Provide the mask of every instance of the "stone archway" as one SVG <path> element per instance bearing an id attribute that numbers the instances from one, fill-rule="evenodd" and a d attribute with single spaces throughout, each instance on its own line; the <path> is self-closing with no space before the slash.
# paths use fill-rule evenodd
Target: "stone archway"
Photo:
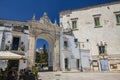
<path id="1" fill-rule="evenodd" d="M 48 40 L 48 42 L 50 46 L 50 49 L 49 56 L 50 54 L 49 61 L 50 59 L 49 64 L 49 68 L 53 70 L 54 71 L 60 70 L 60 33 L 61 29 L 56 23 L 56 21 L 53 25 L 51 22 L 49 18 L 46 13 L 40 18 L 40 21 L 36 21 L 35 18 L 35 16 L 32 17 L 34 18 L 30 21 L 28 21 L 29 27 L 30 25 L 29 32 L 29 43 L 28 58 L 28 67 L 31 68 L 34 64 L 35 66 L 35 50 L 36 46 L 35 48 L 36 43 L 36 39 L 39 38 L 45 39 L 47 42 Z"/>

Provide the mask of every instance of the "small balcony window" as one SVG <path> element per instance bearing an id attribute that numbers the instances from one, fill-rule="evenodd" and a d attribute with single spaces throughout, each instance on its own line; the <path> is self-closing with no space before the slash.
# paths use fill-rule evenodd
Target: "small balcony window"
<path id="1" fill-rule="evenodd" d="M 116 20 L 117 24 L 119 24 L 120 26 L 120 14 L 116 14 Z"/>
<path id="2" fill-rule="evenodd" d="M 96 14 L 98 15 L 93 15 L 94 19 L 95 28 L 102 27 L 101 25 L 100 18 L 101 14 Z"/>
<path id="3" fill-rule="evenodd" d="M 104 54 L 105 52 L 105 46 L 98 46 L 99 50 L 99 54 Z"/>
<path id="4" fill-rule="evenodd" d="M 96 27 L 100 26 L 100 17 L 96 17 L 94 18 L 95 24 Z"/>
<path id="5" fill-rule="evenodd" d="M 77 28 L 77 24 L 78 18 L 72 18 L 71 21 L 72 25 L 72 29 L 75 30 L 77 30 L 78 26 Z"/>
<path id="6" fill-rule="evenodd" d="M 68 41 L 64 41 L 64 49 L 68 49 Z"/>
<path id="7" fill-rule="evenodd" d="M 0 26 L 4 26 L 4 23 L 2 22 L 0 22 Z"/>
<path id="8" fill-rule="evenodd" d="M 105 42 L 103 45 L 102 41 L 100 44 L 97 44 L 99 53 L 99 55 L 104 55 L 108 52 L 106 52 L 106 48 L 107 44 Z"/>
<path id="9" fill-rule="evenodd" d="M 116 11 L 118 12 L 114 12 L 116 19 L 116 24 L 119 25 L 120 25 L 120 11 Z"/>
<path id="10" fill-rule="evenodd" d="M 77 29 L 77 21 L 72 21 L 72 29 Z"/>
<path id="11" fill-rule="evenodd" d="M 12 48 L 12 50 L 18 50 L 20 38 L 18 37 L 13 37 Z"/>

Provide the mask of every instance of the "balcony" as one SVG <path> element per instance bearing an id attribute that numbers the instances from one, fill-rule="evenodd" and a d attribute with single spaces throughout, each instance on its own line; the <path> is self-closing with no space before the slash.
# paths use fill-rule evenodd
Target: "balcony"
<path id="1" fill-rule="evenodd" d="M 21 55 L 24 55 L 24 51 L 15 50 L 11 50 L 11 52 Z"/>
<path id="2" fill-rule="evenodd" d="M 63 33 L 69 35 L 73 35 L 72 30 L 71 28 L 65 28 L 67 29 L 63 29 Z"/>
<path id="3" fill-rule="evenodd" d="M 24 32 L 24 30 L 28 30 L 28 26 L 13 26 L 13 31 L 22 32 Z"/>
<path id="4" fill-rule="evenodd" d="M 5 51 L 10 51 L 17 54 L 22 55 L 24 55 L 24 46 L 23 48 L 19 47 L 17 48 L 19 49 L 11 49 L 11 46 L 10 45 L 6 45 L 5 47 Z"/>
<path id="5" fill-rule="evenodd" d="M 107 56 L 107 53 L 100 53 L 99 56 Z"/>

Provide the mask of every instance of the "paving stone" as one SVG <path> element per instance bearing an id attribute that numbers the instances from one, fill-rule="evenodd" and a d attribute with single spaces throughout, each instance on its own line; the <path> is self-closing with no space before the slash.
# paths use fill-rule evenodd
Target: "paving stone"
<path id="1" fill-rule="evenodd" d="M 75 73 L 76 72 L 73 73 L 69 72 L 65 73 L 59 72 L 42 72 L 40 73 L 39 74 L 39 78 L 43 80 L 120 80 L 120 73 L 116 72 L 117 73 L 105 72 L 86 72 L 88 73 L 84 72 L 81 72 L 77 73 L 79 72 Z"/>

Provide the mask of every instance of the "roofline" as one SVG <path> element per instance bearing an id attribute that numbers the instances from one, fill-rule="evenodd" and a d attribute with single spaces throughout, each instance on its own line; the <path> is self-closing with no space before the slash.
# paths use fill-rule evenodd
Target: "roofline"
<path id="1" fill-rule="evenodd" d="M 87 10 L 93 8 L 105 6 L 116 4 L 120 4 L 120 1 L 113 1 L 115 2 L 111 2 L 100 4 L 95 5 L 91 6 L 84 7 L 73 9 L 60 11 L 59 14 L 59 15 L 64 14 L 67 12 L 70 13 L 68 12 L 74 11 L 83 10 Z"/>
<path id="2" fill-rule="evenodd" d="M 13 22 L 11 21 L 16 22 L 26 23 L 28 21 L 26 21 L 14 20 L 2 18 L 0 18 L 0 20 L 6 21 L 10 21 Z"/>

